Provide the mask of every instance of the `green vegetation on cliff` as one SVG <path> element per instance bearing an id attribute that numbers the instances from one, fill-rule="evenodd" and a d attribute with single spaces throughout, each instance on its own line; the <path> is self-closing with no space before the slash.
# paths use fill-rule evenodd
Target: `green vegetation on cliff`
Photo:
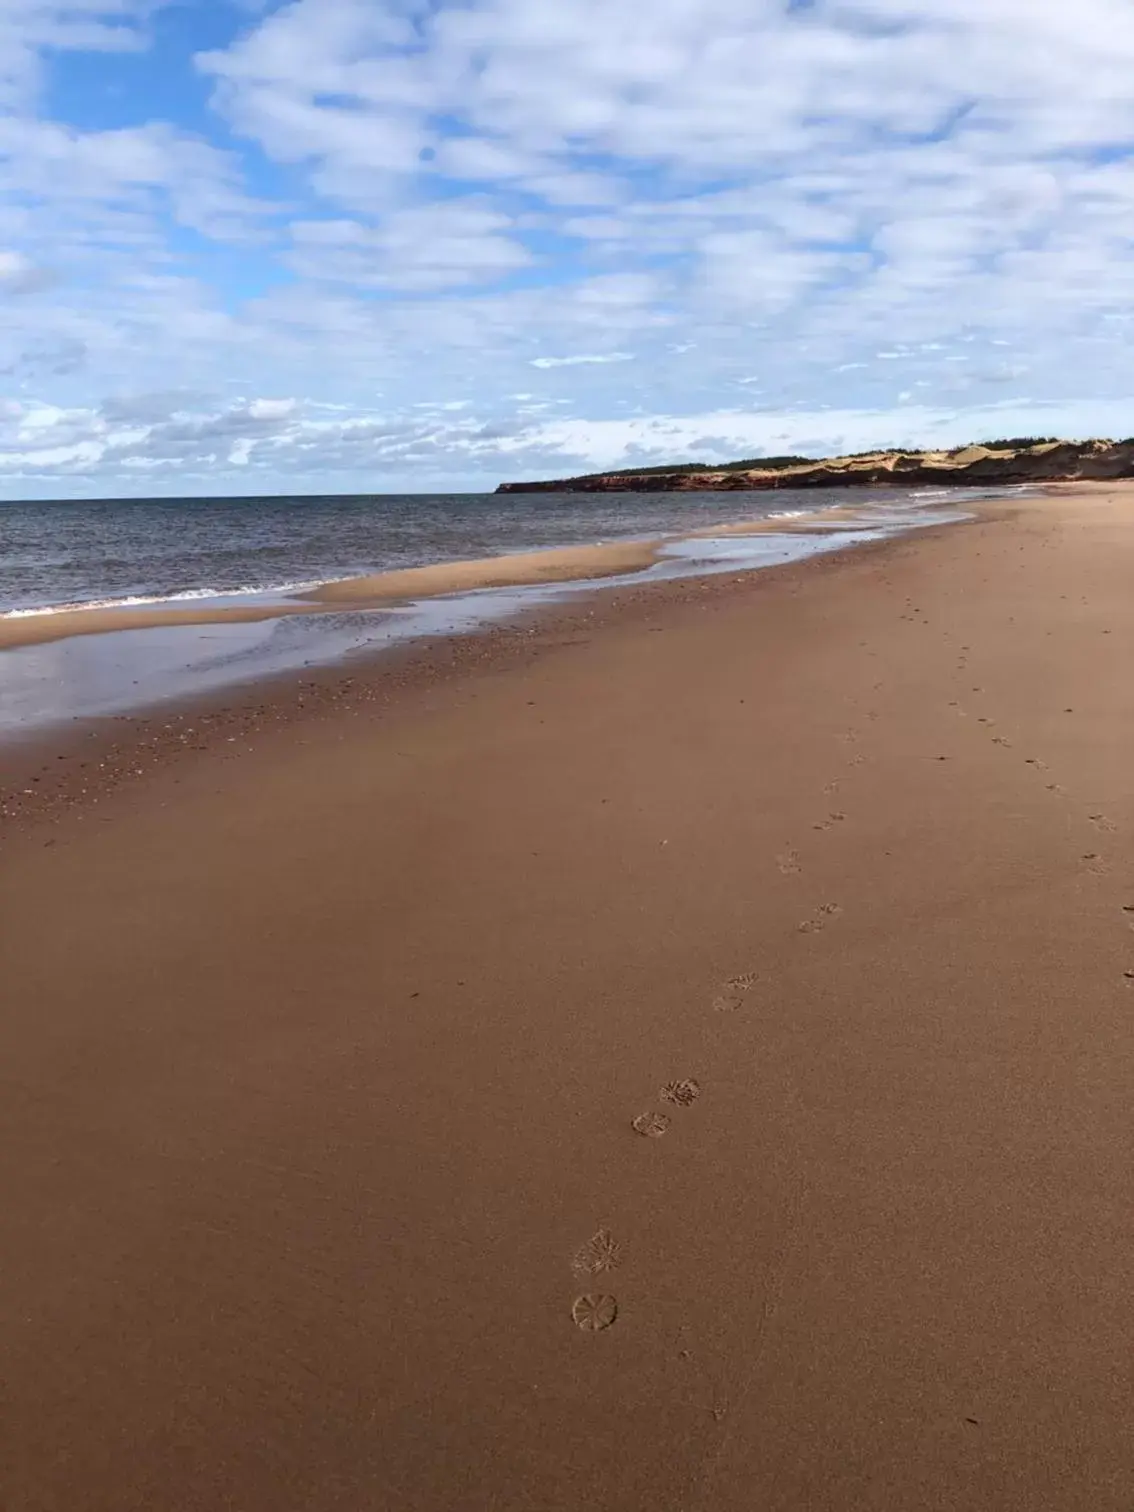
<path id="1" fill-rule="evenodd" d="M 754 470 L 778 470 L 790 467 L 811 465 L 816 460 L 799 454 L 774 457 L 758 457 L 724 463 L 698 463 L 668 464 L 640 467 L 630 467 L 597 473 L 578 475 L 573 481 L 584 481 L 593 478 L 627 476 L 648 476 L 660 474 Z"/>
<path id="2" fill-rule="evenodd" d="M 857 486 L 908 486 L 920 484 L 966 486 L 1134 477 L 1134 438 L 1118 442 L 1106 440 L 1071 441 L 1041 437 L 1012 437 L 941 450 L 889 449 L 818 459 L 794 455 L 752 458 L 721 464 L 692 463 L 617 469 L 556 480 L 500 484 L 498 492 L 567 491 L 759 490 Z"/>

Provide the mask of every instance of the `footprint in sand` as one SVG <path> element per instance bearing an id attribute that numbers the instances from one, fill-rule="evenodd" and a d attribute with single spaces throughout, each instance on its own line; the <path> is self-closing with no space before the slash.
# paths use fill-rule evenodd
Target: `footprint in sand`
<path id="1" fill-rule="evenodd" d="M 618 1315 L 618 1304 L 613 1296 L 601 1294 L 584 1294 L 576 1299 L 572 1307 L 571 1314 L 576 1326 L 584 1332 L 594 1332 L 606 1330 L 614 1323 Z"/>
<path id="2" fill-rule="evenodd" d="M 712 1001 L 711 1008 L 717 1012 L 733 1012 L 740 1008 L 747 994 L 757 982 L 757 973 L 749 972 L 728 979 L 723 985 L 723 989 Z"/>
<path id="3" fill-rule="evenodd" d="M 1134 931 L 1134 904 L 1122 905 L 1122 912 L 1130 929 Z"/>
<path id="4" fill-rule="evenodd" d="M 1046 790 L 1060 796 L 1066 796 L 1066 789 L 1061 785 L 1057 783 L 1049 783 L 1045 785 Z"/>
<path id="5" fill-rule="evenodd" d="M 1110 870 L 1107 864 L 1098 853 L 1084 853 L 1081 858 L 1086 865 L 1086 869 L 1093 875 L 1104 875 Z"/>
<path id="6" fill-rule="evenodd" d="M 661 1089 L 660 1097 L 665 1101 L 680 1107 L 689 1107 L 696 1101 L 700 1094 L 700 1083 L 692 1077 L 668 1083 Z"/>
<path id="7" fill-rule="evenodd" d="M 835 794 L 839 789 L 841 785 L 841 779 L 836 778 L 826 783 L 825 783 L 822 790 L 824 794 L 829 796 Z"/>
<path id="8" fill-rule="evenodd" d="M 845 820 L 845 813 L 832 811 L 828 814 L 827 818 L 823 821 L 813 824 L 812 828 L 817 831 L 825 831 L 831 828 L 836 824 Z"/>
<path id="9" fill-rule="evenodd" d="M 842 910 L 840 905 L 833 903 L 820 904 L 811 916 L 797 925 L 797 931 L 803 933 L 819 932 L 824 928 L 828 920 L 841 914 Z"/>
<path id="10" fill-rule="evenodd" d="M 992 736 L 992 742 L 1002 747 L 1009 748 L 1011 747 L 1011 743 L 1007 738 L 1000 736 Z"/>
<path id="11" fill-rule="evenodd" d="M 1037 771 L 1048 771 L 1048 764 L 1040 759 L 1036 758 L 1025 758 L 1025 764 L 1029 764 L 1036 768 Z"/>
<path id="12" fill-rule="evenodd" d="M 605 1228 L 599 1228 L 586 1244 L 577 1251 L 572 1260 L 572 1270 L 581 1277 L 598 1275 L 617 1268 L 621 1263 L 621 1246 Z"/>
<path id="13" fill-rule="evenodd" d="M 801 870 L 799 854 L 793 849 L 789 848 L 775 858 L 778 868 L 782 875 L 797 875 Z"/>
<path id="14" fill-rule="evenodd" d="M 1117 825 L 1102 813 L 1092 813 L 1087 816 L 1091 823 L 1095 825 L 1098 830 L 1105 832 L 1115 832 L 1117 829 Z"/>
<path id="15" fill-rule="evenodd" d="M 643 1137 L 656 1139 L 661 1137 L 667 1132 L 671 1121 L 669 1115 L 652 1110 L 640 1114 L 633 1119 L 631 1125 L 635 1132 Z"/>

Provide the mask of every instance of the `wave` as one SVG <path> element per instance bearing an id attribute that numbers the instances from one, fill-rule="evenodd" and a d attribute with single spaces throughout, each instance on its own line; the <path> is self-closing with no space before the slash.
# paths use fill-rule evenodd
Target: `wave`
<path id="1" fill-rule="evenodd" d="M 319 579 L 269 584 L 244 585 L 235 587 L 205 587 L 164 594 L 144 595 L 140 594 L 20 608 L 0 612 L 0 621 L 88 611 L 140 607 L 210 599 L 269 594 L 274 595 L 304 591 L 323 586 L 327 579 Z"/>

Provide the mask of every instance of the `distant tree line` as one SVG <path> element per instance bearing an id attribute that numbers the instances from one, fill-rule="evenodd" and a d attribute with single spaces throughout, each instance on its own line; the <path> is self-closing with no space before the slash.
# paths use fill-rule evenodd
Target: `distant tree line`
<path id="1" fill-rule="evenodd" d="M 787 455 L 774 457 L 757 457 L 722 463 L 709 463 L 705 462 L 632 467 L 614 469 L 576 476 L 581 480 L 604 477 L 643 476 L 662 474 L 681 474 L 703 472 L 720 472 L 756 469 L 777 470 L 795 466 L 809 465 L 815 462 L 815 458 L 798 455 Z"/>
<path id="2" fill-rule="evenodd" d="M 627 467 L 579 475 L 573 481 L 583 481 L 605 477 L 650 476 L 664 474 L 681 474 L 754 470 L 780 470 L 798 466 L 813 465 L 826 459 L 790 454 L 770 457 L 760 456 L 723 463 L 690 463 Z M 1021 450 L 1039 445 L 1060 443 L 1066 439 L 1052 436 L 1020 436 L 985 440 L 948 449 L 944 455 L 955 456 L 975 445 L 992 450 Z M 849 458 L 858 458 L 875 455 L 916 455 L 939 448 L 873 448 L 865 451 L 839 454 Z M 1132 437 L 1116 444 L 1133 445 Z"/>

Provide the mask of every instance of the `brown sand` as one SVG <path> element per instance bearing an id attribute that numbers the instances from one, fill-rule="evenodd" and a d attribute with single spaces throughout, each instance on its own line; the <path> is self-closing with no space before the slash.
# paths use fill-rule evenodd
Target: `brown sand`
<path id="1" fill-rule="evenodd" d="M 113 788 L 44 772 L 0 860 L 2 1242 L 0 1504 L 9 1512 L 630 1512 L 1127 1510 L 1134 1495 L 1134 1199 L 1134 932 L 1134 677 L 1134 499 L 1115 490 L 1041 499 L 967 525 L 761 575 L 616 593 L 466 655 L 392 694 L 381 670 L 307 685 L 311 707 L 274 720 L 282 691 L 253 695 L 212 725 L 186 725 L 205 746 Z M 630 1127 L 650 1111 L 670 1120 L 656 1139 Z"/>
<path id="2" fill-rule="evenodd" d="M 658 542 L 625 541 L 599 545 L 563 548 L 398 570 L 332 582 L 305 595 L 318 602 L 339 605 L 412 599 L 490 588 L 501 588 L 614 576 L 644 569 L 657 560 Z"/>

